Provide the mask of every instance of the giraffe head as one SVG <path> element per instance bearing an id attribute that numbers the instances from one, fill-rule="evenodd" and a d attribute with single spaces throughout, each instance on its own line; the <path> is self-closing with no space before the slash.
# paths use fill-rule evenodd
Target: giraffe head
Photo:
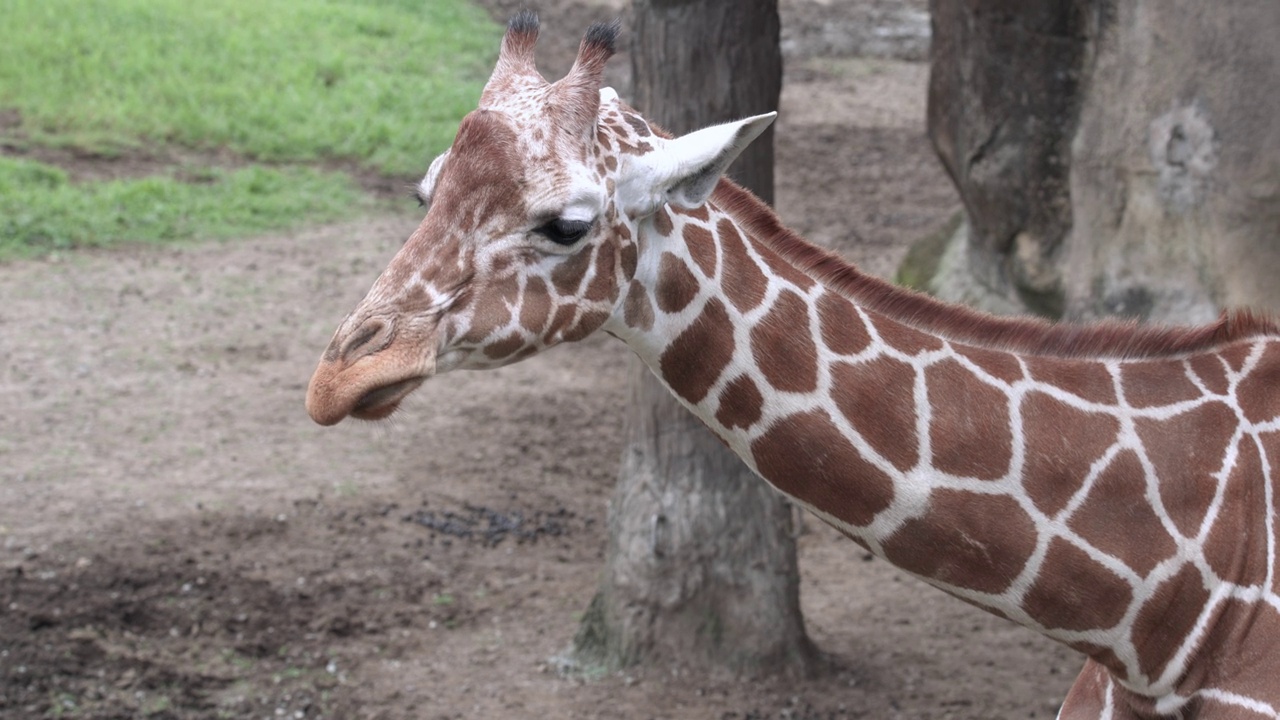
<path id="1" fill-rule="evenodd" d="M 728 164 L 774 119 L 772 114 L 703 130 L 677 139 L 663 138 L 600 81 L 605 63 L 614 51 L 618 24 L 596 24 L 588 30 L 572 70 L 560 81 L 548 84 L 534 66 L 533 52 L 538 30 L 537 16 L 525 11 L 510 20 L 497 65 L 481 96 L 479 108 L 463 118 L 452 147 L 433 161 L 416 191 L 427 211 L 424 219 L 360 303 L 338 328 L 311 380 L 307 395 L 307 410 L 315 421 L 328 426 L 348 416 L 373 420 L 389 416 L 406 396 L 433 375 L 450 370 L 496 367 L 518 361 L 559 343 L 579 340 L 604 326 L 616 312 L 644 257 L 637 227 L 665 203 L 692 208 L 705 203 Z"/>

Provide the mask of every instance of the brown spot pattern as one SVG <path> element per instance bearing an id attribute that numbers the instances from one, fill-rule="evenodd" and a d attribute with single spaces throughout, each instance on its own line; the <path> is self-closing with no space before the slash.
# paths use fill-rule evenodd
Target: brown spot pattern
<path id="1" fill-rule="evenodd" d="M 501 279 L 491 295 L 486 295 L 484 301 L 476 303 L 470 326 L 466 334 L 461 340 L 465 343 L 479 344 L 496 330 L 506 326 L 512 320 L 512 314 L 506 299 L 509 295 L 514 301 L 519 289 L 517 277 L 512 275 Z"/>
<path id="2" fill-rule="evenodd" d="M 654 320 L 654 312 L 645 287 L 640 283 L 636 282 L 631 284 L 624 306 L 624 322 L 629 326 L 646 332 L 652 328 Z"/>
<path id="3" fill-rule="evenodd" d="M 1254 368 L 1239 384 L 1237 394 L 1241 408 L 1247 420 L 1254 423 L 1264 422 L 1280 416 L 1280 342 L 1274 342 L 1269 344 Z"/>
<path id="4" fill-rule="evenodd" d="M 583 249 L 559 262 L 552 271 L 551 278 L 556 289 L 560 295 L 576 295 L 587 272 L 591 265 L 592 253 Z"/>
<path id="5" fill-rule="evenodd" d="M 716 270 L 716 249 L 713 237 L 709 231 L 702 227 L 691 223 L 685 223 L 682 234 L 691 257 L 705 277 L 710 278 L 714 277 Z"/>
<path id="6" fill-rule="evenodd" d="M 1056 515 L 1083 484 L 1090 468 L 1118 438 L 1119 422 L 1112 416 L 1081 411 L 1040 392 L 1032 392 L 1023 401 L 1022 412 L 1026 447 L 1023 483 L 1031 499 L 1040 510 L 1049 515 Z"/>
<path id="7" fill-rule="evenodd" d="M 616 275 L 615 268 L 616 252 L 612 244 L 604 244 L 597 249 L 596 256 L 595 271 L 588 285 L 583 297 L 590 302 L 601 302 L 615 299 Z"/>
<path id="8" fill-rule="evenodd" d="M 1265 582 L 1268 569 L 1267 541 L 1268 537 L 1266 498 L 1263 483 L 1258 482 L 1264 476 L 1260 455 L 1255 441 L 1247 436 L 1241 440 L 1235 466 L 1228 477 L 1221 508 L 1204 546 L 1205 557 L 1211 569 L 1221 578 L 1243 585 L 1259 585 Z"/>
<path id="9" fill-rule="evenodd" d="M 477 110 L 467 115 L 459 125 L 448 163 L 449 170 L 441 175 L 437 185 L 433 207 L 448 208 L 449 216 L 442 219 L 446 226 L 468 231 L 476 227 L 478 218 L 488 218 L 501 213 L 524 214 L 524 196 L 519 185 L 524 161 L 518 154 L 519 142 L 515 130 L 499 113 Z"/>
<path id="10" fill-rule="evenodd" d="M 1117 456 L 1095 481 L 1086 500 L 1069 521 L 1069 527 L 1091 545 L 1125 563 L 1140 576 L 1145 576 L 1158 564 L 1173 554 L 1178 547 L 1151 506 L 1145 501 L 1146 477 L 1142 466 L 1134 451 L 1124 451 Z"/>
<path id="11" fill-rule="evenodd" d="M 818 410 L 789 416 L 777 422 L 750 446 L 758 471 L 777 488 L 854 526 L 866 526 L 891 503 L 894 495 L 893 483 L 887 475 L 866 461 L 839 431 L 826 414 Z"/>
<path id="12" fill-rule="evenodd" d="M 894 359 L 882 356 L 871 361 L 856 364 L 836 363 L 832 368 L 833 399 L 841 412 L 853 427 L 873 449 L 900 470 L 907 470 L 915 466 L 919 460 L 915 407 L 913 396 L 915 372 L 911 366 Z M 887 388 L 899 393 L 902 401 L 887 403 L 883 402 Z"/>
<path id="13" fill-rule="evenodd" d="M 1073 631 L 1111 628 L 1118 624 L 1124 616 L 1133 597 L 1132 587 L 1118 575 L 1099 563 L 1082 550 L 1061 538 L 1054 538 L 1050 543 L 1041 572 L 1024 598 L 1023 609 L 1035 620 L 1046 628 Z"/>
<path id="14" fill-rule="evenodd" d="M 638 252 L 635 243 L 627 243 L 622 248 L 620 252 L 621 262 L 621 268 L 625 278 L 629 279 L 634 278 L 637 267 L 638 259 Z"/>
<path id="15" fill-rule="evenodd" d="M 1212 633 L 1203 644 L 1220 648 L 1219 652 L 1204 660 L 1207 670 L 1205 680 L 1206 685 L 1273 704 L 1280 702 L 1280 690 L 1277 686 L 1275 663 L 1276 654 L 1275 639 L 1280 636 L 1280 614 L 1267 605 L 1250 603 L 1235 598 L 1224 601 Z M 1240 716 L 1238 707 L 1233 707 L 1211 717 L 1235 718 Z M 1248 716 L 1262 718 L 1268 716 L 1259 714 Z"/>
<path id="16" fill-rule="evenodd" d="M 421 314 L 431 308 L 434 301 L 423 286 L 415 284 L 401 297 L 398 305 L 401 312 L 407 315 L 416 315 Z"/>
<path id="17" fill-rule="evenodd" d="M 852 303 L 838 295 L 828 292 L 821 295 L 817 302 L 817 307 L 823 344 L 833 352 L 839 354 L 850 355 L 860 352 L 870 344 L 870 337 Z"/>
<path id="18" fill-rule="evenodd" d="M 1192 400 L 1200 396 L 1200 392 L 1187 376 L 1185 368 L 1181 360 L 1155 360 L 1151 361 L 1123 363 L 1120 368 L 1121 388 L 1130 407 L 1143 408 L 1166 405 L 1182 401 Z"/>
<path id="19" fill-rule="evenodd" d="M 1008 398 L 1004 393 L 981 381 L 957 361 L 948 359 L 931 365 L 925 372 L 928 401 L 932 409 L 930 435 L 934 467 L 946 473 L 985 480 L 999 479 L 1008 472 L 1012 456 L 1012 440 Z"/>
<path id="20" fill-rule="evenodd" d="M 815 285 L 816 281 L 784 259 L 770 247 L 752 239 L 751 241 L 753 249 L 758 253 L 775 276 L 783 279 L 806 291 Z M 720 220 L 721 232 L 723 232 L 723 226 L 729 223 L 728 219 Z"/>
<path id="21" fill-rule="evenodd" d="M 515 260 L 509 255 L 501 255 L 494 258 L 492 262 L 491 271 L 494 275 L 500 275 L 504 274 L 515 265 Z M 428 273 L 424 273 L 425 277 Z"/>
<path id="22" fill-rule="evenodd" d="M 610 314 L 606 311 L 600 310 L 593 310 L 587 312 L 562 335 L 565 342 L 576 342 L 588 336 L 606 322 Z"/>
<path id="23" fill-rule="evenodd" d="M 1033 379 L 1058 388 L 1088 401 L 1104 404 L 1116 404 L 1117 400 L 1111 375 L 1102 363 L 1092 361 L 1074 360 L 1066 360 L 1044 357 L 1029 357 L 1025 359 L 1028 370 Z"/>
<path id="24" fill-rule="evenodd" d="M 750 338 L 753 359 L 767 381 L 778 390 L 794 392 L 811 392 L 817 388 L 817 350 L 810 328 L 807 302 L 790 290 L 781 293 L 768 313 L 751 329 Z"/>
<path id="25" fill-rule="evenodd" d="M 697 296 L 699 289 L 698 281 L 690 271 L 684 261 L 672 253 L 664 252 L 661 257 L 658 278 L 655 290 L 655 298 L 660 309 L 667 313 L 675 313 L 684 309 Z"/>
<path id="26" fill-rule="evenodd" d="M 660 235 L 664 237 L 669 237 L 672 233 L 674 228 L 672 220 L 665 208 L 659 208 L 657 212 L 653 215 L 653 220 L 655 228 Z"/>
<path id="27" fill-rule="evenodd" d="M 1270 470 L 1269 482 L 1277 483 L 1277 473 L 1280 473 L 1280 432 L 1262 433 L 1258 438 L 1262 453 Z M 1273 497 L 1273 508 L 1276 519 L 1275 523 L 1271 529 L 1272 534 L 1280 541 L 1280 492 L 1274 492 Z M 1280 595 L 1280 553 L 1275 560 L 1276 565 L 1273 575 L 1273 586 L 1272 591 Z"/>
<path id="28" fill-rule="evenodd" d="M 1014 499 L 1003 495 L 989 495 L 940 488 L 932 493 L 928 509 L 923 516 L 906 521 L 882 546 L 891 563 L 917 574 L 957 586 L 981 592 L 1002 593 L 1020 572 L 1035 549 L 1036 531 L 1033 521 Z"/>
<path id="29" fill-rule="evenodd" d="M 627 123 L 635 132 L 638 137 L 650 137 L 652 134 L 646 122 L 637 116 L 627 113 L 623 113 L 623 117 Z"/>
<path id="30" fill-rule="evenodd" d="M 577 309 L 575 305 L 560 305 L 553 315 L 551 323 L 548 327 L 543 336 L 548 343 L 554 343 L 560 341 L 564 332 L 573 321 L 577 313 Z"/>
<path id="31" fill-rule="evenodd" d="M 727 385 L 720 397 L 720 404 L 715 417 L 720 424 L 729 429 L 740 428 L 749 428 L 759 420 L 762 412 L 763 398 L 756 384 L 747 375 L 740 375 Z"/>
<path id="32" fill-rule="evenodd" d="M 633 155 L 642 155 L 653 151 L 653 146 L 648 142 L 639 142 L 634 145 L 622 139 L 618 139 L 619 151 L 626 154 Z"/>
<path id="33" fill-rule="evenodd" d="M 1224 348 L 1220 352 L 1220 356 L 1234 372 L 1238 372 L 1242 369 L 1246 361 L 1252 350 L 1251 344 L 1247 343 L 1237 343 Z"/>
<path id="34" fill-rule="evenodd" d="M 1187 564 L 1174 575 L 1159 585 L 1134 619 L 1132 638 L 1138 653 L 1140 671 L 1149 677 L 1158 675 L 1195 625 L 1201 609 L 1209 599 L 1209 593 L 1200 572 L 1191 564 Z"/>
<path id="35" fill-rule="evenodd" d="M 721 284 L 733 306 L 741 312 L 747 312 L 762 303 L 767 289 L 767 278 L 756 263 L 748 255 L 740 235 L 732 225 L 721 225 L 719 239 L 724 261 L 724 274 L 721 280 Z"/>
<path id="36" fill-rule="evenodd" d="M 709 221 L 710 217 L 709 213 L 705 205 L 701 205 L 693 208 L 684 208 L 678 207 L 674 208 L 674 212 L 705 222 Z"/>
<path id="37" fill-rule="evenodd" d="M 869 313 L 872 322 L 883 341 L 895 349 L 907 355 L 914 355 L 921 352 L 938 350 L 943 347 L 943 343 L 937 338 L 907 326 L 878 313 Z"/>
<path id="38" fill-rule="evenodd" d="M 709 390 L 732 359 L 734 346 L 732 325 L 727 311 L 719 299 L 712 299 L 705 306 L 700 316 L 669 345 L 658 360 L 661 375 L 676 393 L 691 403 L 697 403 L 705 398 Z"/>
<path id="39" fill-rule="evenodd" d="M 551 300 L 549 291 L 543 279 L 533 275 L 527 282 L 520 313 L 520 322 L 523 327 L 536 334 L 541 332 L 549 319 L 551 307 Z"/>
<path id="40" fill-rule="evenodd" d="M 507 357 L 511 355 L 521 348 L 525 343 L 524 339 L 519 333 L 513 332 L 513 333 L 497 341 L 490 343 L 484 347 L 484 354 L 491 359 L 499 360 Z"/>
<path id="41" fill-rule="evenodd" d="M 1213 402 L 1166 420 L 1138 419 L 1135 424 L 1137 433 L 1157 474 L 1161 499 L 1179 532 L 1192 536 L 1197 533 L 1216 491 L 1217 481 L 1211 476 L 1222 468 L 1230 439 L 1236 428 L 1236 414 L 1223 403 Z"/>
<path id="42" fill-rule="evenodd" d="M 1007 383 L 1011 383 L 1023 379 L 1023 373 L 1017 358 L 1011 353 L 1001 352 L 961 345 L 952 345 L 954 351 L 994 377 Z"/>
<path id="43" fill-rule="evenodd" d="M 1190 358 L 1189 362 L 1192 370 L 1200 381 L 1210 392 L 1220 395 L 1225 395 L 1229 388 L 1229 384 L 1225 367 L 1217 354 L 1202 354 Z"/>

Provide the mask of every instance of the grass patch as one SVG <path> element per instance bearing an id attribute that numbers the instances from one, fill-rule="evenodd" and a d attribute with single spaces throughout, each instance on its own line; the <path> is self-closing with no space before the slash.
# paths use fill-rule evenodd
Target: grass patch
<path id="1" fill-rule="evenodd" d="M 461 115 L 474 108 L 496 52 L 500 31 L 480 10 L 462 0 L 216 0 L 195 3 L 184 0 L 9 0 L 0 27 L 0 107 L 19 110 L 28 139 L 39 144 L 70 144 L 105 152 L 143 142 L 174 143 L 197 148 L 225 146 L 250 157 L 275 161 L 349 157 L 387 174 L 421 173 L 432 156 L 449 145 Z"/>
<path id="2" fill-rule="evenodd" d="M 198 239 L 226 238 L 270 231 L 306 223 L 330 222 L 366 210 L 372 201 L 346 176 L 302 167 L 280 168 L 253 166 L 238 170 L 203 170 L 195 182 L 182 182 L 171 176 L 72 184 L 63 170 L 39 163 L 0 157 L 0 259 L 32 257 L 63 249 L 110 246 L 121 243 L 158 243 Z"/>
<path id="3" fill-rule="evenodd" d="M 368 198 L 344 175 L 300 167 L 340 158 L 389 176 L 420 175 L 434 155 L 449 145 L 461 116 L 474 108 L 497 49 L 500 31 L 479 8 L 461 0 L 5 0 L 0 32 L 0 144 L 15 147 L 73 147 L 101 156 L 128 156 L 134 148 L 183 147 L 214 158 L 224 147 L 239 157 L 269 164 L 231 170 L 179 168 L 147 178 L 72 183 L 65 172 L 47 164 L 0 155 L 0 260 L 36 256 L 60 249 L 231 237 L 353 217 L 372 208 Z"/>

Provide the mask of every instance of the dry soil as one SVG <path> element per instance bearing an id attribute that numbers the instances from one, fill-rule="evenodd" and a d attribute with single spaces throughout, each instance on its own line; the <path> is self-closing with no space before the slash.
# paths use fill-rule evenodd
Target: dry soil
<path id="1" fill-rule="evenodd" d="M 701 676 L 670 667 L 591 677 L 561 675 L 554 659 L 570 642 L 600 570 L 605 510 L 619 458 L 626 350 L 603 336 L 494 372 L 452 375 L 424 386 L 390 424 L 317 428 L 302 411 L 304 384 L 330 334 L 418 221 L 393 212 L 358 223 L 193 247 L 76 253 L 0 267 L 0 718 L 661 718 L 764 719 L 1052 717 L 1081 660 L 1072 653 L 961 603 L 897 572 L 813 521 L 800 541 L 803 607 L 811 636 L 838 668 L 828 677 L 802 683 Z M 783 0 L 788 67 L 777 146 L 779 212 L 792 227 L 878 273 L 891 273 L 910 241 L 941 226 L 959 204 L 926 139 L 923 122 L 927 71 L 919 45 L 924 1 Z M 618 0 L 542 3 L 548 73 L 565 69 L 583 26 L 620 8 Z M 615 60 L 611 81 L 625 86 L 627 59 Z M 498 16 L 516 3 L 490 0 Z"/>

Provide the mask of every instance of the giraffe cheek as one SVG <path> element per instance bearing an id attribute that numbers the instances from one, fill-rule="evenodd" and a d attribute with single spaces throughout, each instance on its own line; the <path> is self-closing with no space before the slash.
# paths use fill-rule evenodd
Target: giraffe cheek
<path id="1" fill-rule="evenodd" d="M 525 348 L 525 339 L 522 334 L 515 332 L 487 344 L 482 352 L 485 357 L 495 361 L 505 361 Z"/>
<path id="2" fill-rule="evenodd" d="M 494 307 L 498 303 L 486 303 L 477 308 L 470 324 L 464 335 L 460 339 L 460 343 L 468 345 L 480 345 L 485 343 L 495 332 L 508 325 L 512 318 L 510 310 L 503 306 Z"/>
<path id="3" fill-rule="evenodd" d="M 618 254 L 613 244 L 604 244 L 597 250 L 593 277 L 588 284 L 584 296 L 584 300 L 590 303 L 611 304 L 617 299 L 619 292 L 618 265 Z"/>
<path id="4" fill-rule="evenodd" d="M 564 335 L 572 325 L 576 314 L 576 308 L 571 305 L 562 305 L 555 312 L 543 336 L 545 342 L 548 346 L 556 344 L 562 341 Z"/>
<path id="5" fill-rule="evenodd" d="M 546 327 L 550 319 L 552 308 L 552 301 L 549 290 L 544 280 L 538 277 L 531 277 L 528 282 L 521 303 L 519 317 L 520 325 L 530 333 L 536 335 L 541 334 Z"/>
<path id="6" fill-rule="evenodd" d="M 512 308 L 515 307 L 520 291 L 519 281 L 515 274 L 509 274 L 480 291 L 472 294 L 476 299 L 470 310 L 470 320 L 464 335 L 459 338 L 459 342 L 466 345 L 481 345 L 497 333 L 511 325 L 513 318 Z M 458 337 L 455 333 L 448 337 Z"/>
<path id="7" fill-rule="evenodd" d="M 547 347 L 564 342 L 575 342 L 583 339 L 602 327 L 611 315 L 608 311 L 596 309 L 592 310 L 582 310 L 575 306 L 569 305 L 564 305 L 557 310 L 549 328 L 543 337 L 544 342 Z"/>

